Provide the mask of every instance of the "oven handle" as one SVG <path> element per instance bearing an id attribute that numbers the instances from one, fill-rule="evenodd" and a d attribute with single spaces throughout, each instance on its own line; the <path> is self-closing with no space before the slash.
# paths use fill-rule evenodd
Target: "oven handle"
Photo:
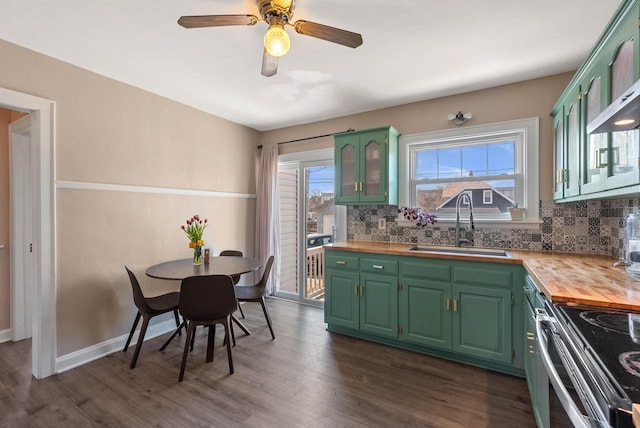
<path id="1" fill-rule="evenodd" d="M 582 414 L 578 407 L 573 400 L 570 394 L 560 378 L 558 373 L 554 366 L 549 353 L 546 335 L 542 329 L 542 324 L 547 324 L 551 328 L 551 323 L 558 322 L 547 314 L 545 310 L 536 308 L 536 336 L 541 345 L 537 347 L 546 371 L 558 398 L 574 426 L 574 427 L 585 428 L 592 427 L 585 420 L 586 416 Z"/>

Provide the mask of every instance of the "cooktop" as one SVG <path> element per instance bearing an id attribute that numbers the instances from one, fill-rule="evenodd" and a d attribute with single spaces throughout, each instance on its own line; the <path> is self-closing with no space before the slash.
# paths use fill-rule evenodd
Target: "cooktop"
<path id="1" fill-rule="evenodd" d="M 599 363 L 601 367 L 620 387 L 632 402 L 640 403 L 640 314 L 587 308 L 563 306 L 559 308 L 567 317 L 573 328 L 577 331 L 584 346 Z"/>

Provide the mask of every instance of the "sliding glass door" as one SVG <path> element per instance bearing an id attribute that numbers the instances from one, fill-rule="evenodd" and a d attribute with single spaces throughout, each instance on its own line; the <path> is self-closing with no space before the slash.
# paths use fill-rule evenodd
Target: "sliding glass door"
<path id="1" fill-rule="evenodd" d="M 280 161 L 278 181 L 280 200 L 281 232 L 281 267 L 280 286 L 276 295 L 320 306 L 324 303 L 324 251 L 322 246 L 332 242 L 337 238 L 345 235 L 346 211 L 343 207 L 334 207 L 334 168 L 332 154 L 326 151 L 301 154 L 298 160 Z"/>

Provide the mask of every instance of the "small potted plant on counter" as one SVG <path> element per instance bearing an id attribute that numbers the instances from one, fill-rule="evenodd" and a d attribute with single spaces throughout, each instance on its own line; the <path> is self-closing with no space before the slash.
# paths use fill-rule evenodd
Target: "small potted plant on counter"
<path id="1" fill-rule="evenodd" d="M 512 207 L 508 208 L 511 216 L 511 220 L 514 221 L 520 221 L 524 219 L 524 217 L 525 209 L 520 207 L 519 208 L 519 203 L 515 202 Z"/>

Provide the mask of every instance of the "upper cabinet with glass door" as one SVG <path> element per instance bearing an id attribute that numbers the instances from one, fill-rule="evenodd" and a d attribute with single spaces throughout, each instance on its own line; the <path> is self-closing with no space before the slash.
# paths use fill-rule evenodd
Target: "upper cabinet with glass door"
<path id="1" fill-rule="evenodd" d="M 592 51 L 574 77 L 553 110 L 555 151 L 556 161 L 554 199 L 559 202 L 586 199 L 623 196 L 640 192 L 640 174 L 638 168 L 640 153 L 639 130 L 597 134 L 587 134 L 587 126 L 615 100 L 622 95 L 640 78 L 640 32 L 639 28 L 640 0 L 625 0 L 618 10 Z"/>
<path id="2" fill-rule="evenodd" d="M 335 204 L 350 205 L 375 204 L 398 205 L 398 132 L 393 126 L 368 130 L 342 133 L 334 135 L 335 141 L 336 190 Z"/>

